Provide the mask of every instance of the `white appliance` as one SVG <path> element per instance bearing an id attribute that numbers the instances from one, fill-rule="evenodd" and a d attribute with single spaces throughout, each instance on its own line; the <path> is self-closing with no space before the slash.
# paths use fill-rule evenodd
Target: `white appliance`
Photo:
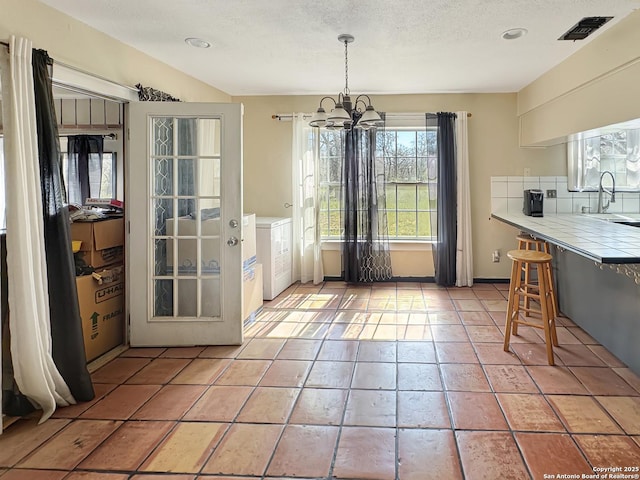
<path id="1" fill-rule="evenodd" d="M 257 262 L 263 265 L 263 299 L 272 300 L 292 284 L 292 225 L 291 218 L 273 217 L 256 217 L 256 252 Z"/>

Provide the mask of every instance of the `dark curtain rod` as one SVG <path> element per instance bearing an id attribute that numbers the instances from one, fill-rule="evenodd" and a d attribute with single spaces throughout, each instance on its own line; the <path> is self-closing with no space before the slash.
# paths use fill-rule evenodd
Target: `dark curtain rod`
<path id="1" fill-rule="evenodd" d="M 282 121 L 287 121 L 292 120 L 293 116 L 292 114 L 273 114 L 271 117 L 272 119 Z M 304 118 L 309 118 L 313 115 L 304 115 Z M 472 117 L 472 113 L 467 113 L 468 118 Z M 416 115 L 421 115 L 421 113 L 416 113 Z"/>
<path id="2" fill-rule="evenodd" d="M 293 116 L 290 114 L 273 114 L 271 118 L 275 120 L 291 120 Z M 8 48 L 9 48 L 9 44 L 7 42 L 1 41 L 0 42 L 0 43 Z M 468 118 L 472 117 L 472 113 L 467 113 Z M 66 66 L 68 65 L 63 65 Z M 306 115 L 305 118 L 307 117 Z"/>
<path id="3" fill-rule="evenodd" d="M 82 69 L 51 58 L 51 62 L 61 66 L 75 71 L 110 83 L 119 87 L 125 88 L 133 92 L 138 93 L 138 89 L 130 86 L 121 84 L 113 81 L 107 78 Z M 4 46 L 8 49 L 10 49 L 10 44 L 4 41 L 0 41 L 0 44 Z"/>
<path id="4" fill-rule="evenodd" d="M 60 134 L 59 137 L 69 137 L 83 135 L 102 136 L 100 137 L 106 138 L 115 139 L 114 140 L 118 138 L 118 136 L 116 133 L 104 134 L 97 134 L 95 135 L 83 133 L 74 134 L 70 133 L 65 133 L 67 134 Z"/>

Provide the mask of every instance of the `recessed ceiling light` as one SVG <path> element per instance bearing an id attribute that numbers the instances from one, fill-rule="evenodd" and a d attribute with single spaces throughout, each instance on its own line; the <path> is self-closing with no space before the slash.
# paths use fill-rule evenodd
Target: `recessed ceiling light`
<path id="1" fill-rule="evenodd" d="M 188 45 L 198 48 L 208 48 L 212 45 L 210 43 L 202 39 L 194 37 L 189 37 L 191 38 L 186 38 L 185 41 Z"/>
<path id="2" fill-rule="evenodd" d="M 514 28 L 506 31 L 502 33 L 502 38 L 506 40 L 514 40 L 519 38 L 527 34 L 528 30 L 524 28 Z"/>

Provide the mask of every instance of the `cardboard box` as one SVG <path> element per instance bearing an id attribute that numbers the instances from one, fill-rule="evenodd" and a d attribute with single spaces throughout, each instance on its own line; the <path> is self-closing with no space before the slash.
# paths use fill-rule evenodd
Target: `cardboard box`
<path id="1" fill-rule="evenodd" d="M 90 206 L 109 207 L 113 207 L 123 209 L 125 203 L 117 199 L 109 198 L 87 198 L 84 205 Z"/>
<path id="2" fill-rule="evenodd" d="M 255 214 L 245 214 L 243 217 L 243 227 L 242 250 L 243 267 L 256 263 L 256 218 Z"/>
<path id="3" fill-rule="evenodd" d="M 244 294 L 242 316 L 243 320 L 247 320 L 253 314 L 261 309 L 263 305 L 263 287 L 262 264 L 254 264 L 252 268 L 244 271 L 243 280 L 243 292 Z"/>
<path id="4" fill-rule="evenodd" d="M 124 259 L 124 218 L 116 218 L 92 222 L 75 222 L 71 224 L 71 234 L 72 240 L 78 241 L 82 241 L 79 254 L 87 264 L 94 268 L 98 268 L 113 264 L 122 263 Z"/>
<path id="5" fill-rule="evenodd" d="M 76 277 L 76 282 L 82 323 L 83 335 L 87 361 L 91 361 L 115 347 L 122 344 L 124 328 L 124 296 L 125 288 L 123 267 L 120 265 L 112 269 L 97 272 L 98 279 L 91 275 Z M 107 279 L 114 280 L 110 282 L 104 281 Z"/>

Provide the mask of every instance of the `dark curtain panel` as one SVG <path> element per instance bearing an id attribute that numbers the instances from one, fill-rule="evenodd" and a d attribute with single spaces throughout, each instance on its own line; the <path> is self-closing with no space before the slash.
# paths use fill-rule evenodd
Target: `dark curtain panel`
<path id="1" fill-rule="evenodd" d="M 68 202 L 83 205 L 87 198 L 96 198 L 100 197 L 100 190 L 102 174 L 102 161 L 103 157 L 104 143 L 102 135 L 78 135 L 68 137 L 67 191 L 68 197 Z"/>
<path id="2" fill-rule="evenodd" d="M 342 191 L 344 212 L 343 265 L 343 276 L 345 281 L 354 283 L 365 282 L 387 281 L 392 277 L 386 211 L 386 201 L 384 183 L 384 171 L 383 158 L 376 159 L 376 141 L 378 129 L 365 130 L 353 128 L 346 130 L 343 166 Z"/>
<path id="3" fill-rule="evenodd" d="M 2 341 L 1 357 L 2 361 L 2 413 L 11 416 L 24 416 L 34 411 L 35 408 L 28 398 L 21 393 L 15 381 L 10 344 L 10 337 L 8 307 L 8 282 L 6 258 L 6 235 L 3 231 L 0 235 L 0 262 L 1 306 L 0 311 L 1 315 Z"/>
<path id="4" fill-rule="evenodd" d="M 33 69 L 36 118 L 43 207 L 45 244 L 47 267 L 53 359 L 76 401 L 87 401 L 94 398 L 94 391 L 90 376 L 86 366 L 86 360 L 75 278 L 75 270 L 70 238 L 69 213 L 64 201 L 60 164 L 61 160 L 58 132 L 53 100 L 51 80 L 48 68 L 52 61 L 44 50 L 33 50 Z"/>
<path id="5" fill-rule="evenodd" d="M 437 168 L 437 238 L 433 248 L 435 275 L 435 281 L 438 285 L 447 286 L 455 286 L 456 276 L 457 222 L 456 217 L 457 203 L 456 180 L 455 121 L 456 113 L 440 112 L 435 116 L 437 120 L 437 149 L 438 153 Z M 427 113 L 427 125 L 433 124 L 433 116 Z"/>

